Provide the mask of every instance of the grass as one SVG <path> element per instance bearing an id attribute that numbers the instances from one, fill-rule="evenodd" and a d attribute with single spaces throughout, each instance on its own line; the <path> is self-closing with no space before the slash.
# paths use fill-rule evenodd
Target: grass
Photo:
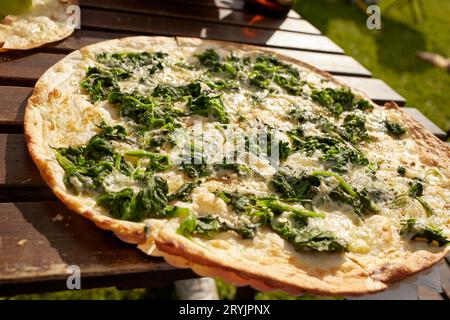
<path id="1" fill-rule="evenodd" d="M 417 24 L 413 22 L 409 11 L 405 8 L 386 13 L 382 10 L 394 0 L 381 1 L 383 30 L 370 30 L 365 27 L 366 16 L 355 6 L 344 0 L 297 0 L 294 5 L 294 9 L 345 50 L 346 54 L 352 56 L 372 72 L 374 78 L 380 78 L 407 99 L 407 106 L 417 108 L 446 132 L 450 127 L 450 76 L 447 72 L 419 60 L 415 55 L 417 51 L 431 51 L 450 57 L 450 1 L 446 0 L 425 1 L 427 15 L 427 19 Z M 152 299 L 173 297 L 173 291 L 167 288 L 150 290 L 145 289 L 121 290 L 114 288 L 69 291 L 51 293 L 20 295 L 9 298 L 17 299 Z M 315 299 L 314 296 L 307 295 L 299 298 L 293 297 L 281 292 L 274 293 L 258 293 L 255 299 Z M 219 294 L 222 299 L 233 299 L 236 293 L 236 288 L 217 279 Z"/>
<path id="2" fill-rule="evenodd" d="M 347 0 L 297 0 L 294 5 L 294 9 L 326 35 L 344 49 L 345 53 L 353 57 L 371 71 L 374 78 L 379 78 L 383 80 L 407 100 L 407 106 L 417 108 L 442 129 L 446 131 L 450 129 L 450 74 L 446 71 L 419 60 L 416 56 L 416 51 L 429 51 L 441 54 L 446 57 L 450 57 L 450 1 L 442 0 L 424 1 L 427 15 L 426 19 L 418 23 L 414 23 L 408 8 L 393 9 L 386 13 L 383 9 L 395 0 L 380 0 L 382 30 L 369 30 L 366 26 L 366 15 Z"/>

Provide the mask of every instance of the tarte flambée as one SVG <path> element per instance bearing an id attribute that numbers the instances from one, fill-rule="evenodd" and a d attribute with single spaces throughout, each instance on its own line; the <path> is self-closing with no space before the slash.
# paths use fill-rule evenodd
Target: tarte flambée
<path id="1" fill-rule="evenodd" d="M 97 43 L 70 54 L 48 70 L 39 80 L 26 108 L 25 133 L 29 150 L 47 184 L 68 207 L 151 255 L 162 255 L 168 262 L 180 267 L 189 267 L 201 275 L 218 276 L 241 285 L 251 285 L 260 290 L 284 290 L 295 295 L 307 292 L 319 294 L 359 295 L 383 291 L 392 283 L 431 267 L 449 253 L 450 219 L 450 149 L 392 103 L 379 107 L 361 93 L 348 88 L 328 74 L 297 60 L 258 47 L 192 38 L 150 37 L 131 37 Z"/>

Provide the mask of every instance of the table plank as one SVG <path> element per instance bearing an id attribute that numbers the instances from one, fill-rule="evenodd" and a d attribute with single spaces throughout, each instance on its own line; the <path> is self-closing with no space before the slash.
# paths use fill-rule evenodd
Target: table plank
<path id="1" fill-rule="evenodd" d="M 414 119 L 422 125 L 436 136 L 442 140 L 446 139 L 447 134 L 430 120 L 423 114 L 417 109 L 413 108 L 405 108 L 407 107 L 401 109 L 404 111 Z"/>
<path id="2" fill-rule="evenodd" d="M 405 99 L 391 88 L 383 81 L 379 79 L 364 78 L 358 77 L 336 76 L 336 78 L 351 87 L 359 90 L 367 94 L 374 101 L 379 104 L 383 104 L 387 102 L 392 101 L 396 102 L 398 105 L 402 106 L 406 103 Z"/>
<path id="3" fill-rule="evenodd" d="M 203 21 L 209 21 L 242 26 L 251 26 L 253 27 L 313 34 L 320 34 L 319 30 L 306 20 L 291 18 L 277 18 L 269 17 L 247 11 L 237 11 L 232 9 L 193 5 L 181 5 L 178 3 L 165 1 L 161 2 L 156 1 L 146 2 L 144 6 L 142 0 L 105 0 L 101 1 L 93 0 L 81 0 L 82 12 L 86 8 L 104 9 L 140 13 L 145 13 L 153 15 L 157 15 L 186 18 Z"/>
<path id="4" fill-rule="evenodd" d="M 93 28 L 97 30 L 115 30 L 121 32 L 135 32 L 143 34 L 154 34 L 176 36 L 193 36 L 219 40 L 232 41 L 260 45 L 299 49 L 313 51 L 336 53 L 343 53 L 342 49 L 327 37 L 319 35 L 304 34 L 278 30 L 274 31 L 265 29 L 228 25 L 225 29 L 222 23 L 196 21 L 178 18 L 151 16 L 144 14 L 128 13 L 108 11 L 104 11 L 95 9 L 83 9 L 81 25 L 85 28 Z"/>
<path id="5" fill-rule="evenodd" d="M 25 105 L 28 98 L 31 94 L 33 88 L 27 87 L 5 86 L 0 86 L 0 96 L 2 97 L 0 100 L 0 125 L 2 129 L 11 132 L 10 127 L 17 127 L 22 126 L 23 122 L 24 112 Z"/>
<path id="6" fill-rule="evenodd" d="M 167 285 L 176 280 L 196 277 L 190 270 L 175 269 L 164 262 L 159 258 L 151 258 L 136 250 L 134 246 L 123 243 L 109 232 L 100 230 L 87 220 L 67 209 L 63 204 L 56 202 L 38 202 L 34 203 L 0 203 L 0 233 L 2 237 L 2 258 L 0 262 L 0 295 L 31 291 L 66 290 L 67 266 L 76 265 L 81 269 L 81 288 L 116 285 L 130 287 L 142 287 Z"/>
<path id="7" fill-rule="evenodd" d="M 43 186 L 45 185 L 39 173 L 28 152 L 23 134 L 0 134 L 0 185 L 15 186 Z"/>
<path id="8" fill-rule="evenodd" d="M 371 77 L 371 72 L 368 70 L 352 57 L 344 55 L 340 55 L 305 51 L 294 50 L 288 49 L 272 48 L 272 50 L 291 57 L 305 62 L 321 70 L 326 71 L 335 75 L 350 75 L 362 77 Z"/>
<path id="9" fill-rule="evenodd" d="M 21 86 L 26 85 L 33 85 L 37 80 L 47 69 L 65 56 L 64 54 L 44 53 L 32 51 L 30 52 L 11 52 L 0 54 L 1 59 L 0 68 L 0 85 L 17 85 Z"/>

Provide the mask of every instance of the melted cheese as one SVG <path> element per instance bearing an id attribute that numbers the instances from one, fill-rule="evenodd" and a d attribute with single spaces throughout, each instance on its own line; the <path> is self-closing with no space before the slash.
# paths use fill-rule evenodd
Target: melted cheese
<path id="1" fill-rule="evenodd" d="M 368 188 L 381 191 L 391 197 L 385 201 L 378 202 L 379 212 L 361 221 L 350 206 L 324 198 L 337 183 L 333 178 L 326 178 L 327 184 L 322 183 L 317 198 L 323 198 L 315 203 L 317 211 L 325 213 L 326 219 L 310 218 L 310 226 L 333 233 L 348 242 L 350 251 L 357 255 L 382 255 L 386 249 L 395 250 L 404 246 L 404 241 L 398 234 L 400 222 L 405 217 L 424 218 L 425 212 L 418 202 L 410 198 L 402 209 L 392 206 L 392 199 L 408 190 L 408 178 L 421 177 L 425 182 L 424 199 L 433 207 L 435 214 L 429 219 L 442 228 L 445 235 L 450 236 L 450 187 L 450 172 L 448 168 L 440 168 L 438 173 L 429 174 L 430 167 L 422 163 L 416 142 L 407 134 L 401 139 L 394 139 L 385 133 L 384 119 L 397 122 L 401 120 L 396 112 L 377 107 L 371 112 L 365 113 L 367 130 L 373 142 L 361 144 L 361 148 L 371 163 L 379 166 L 373 176 L 366 167 L 356 167 L 343 176 L 357 190 Z M 325 114 L 322 108 L 303 96 L 293 96 L 273 93 L 259 104 L 252 101 L 250 88 L 243 86 L 238 92 L 222 93 L 224 105 L 232 120 L 226 129 L 233 131 L 235 136 L 253 134 L 261 123 L 283 131 L 292 129 L 295 125 L 286 118 L 286 112 L 295 105 L 312 114 Z M 268 181 L 278 169 L 265 158 L 252 154 L 246 154 L 241 160 L 250 159 L 250 167 L 257 173 L 244 178 L 233 174 L 225 181 L 208 180 L 193 191 L 191 204 L 176 203 L 190 208 L 200 214 L 214 214 L 233 222 L 237 217 L 226 204 L 212 192 L 217 190 L 264 195 L 269 192 Z M 101 102 L 94 108 L 88 101 L 88 97 L 84 96 L 84 101 L 75 104 L 75 97 L 71 101 L 72 121 L 79 118 L 79 122 L 70 124 L 59 116 L 58 105 L 53 113 L 46 116 L 47 125 L 56 126 L 57 138 L 48 133 L 50 140 L 55 141 L 57 146 L 86 142 L 93 133 L 93 119 L 106 118 L 109 122 L 123 124 L 114 109 L 105 102 Z M 204 241 L 218 250 L 227 250 L 231 247 L 250 260 L 268 264 L 268 257 L 279 259 L 292 255 L 292 251 L 276 233 L 262 227 L 253 241 L 243 239 L 231 232 L 220 234 Z M 132 79 L 121 84 L 123 90 L 147 92 L 157 84 L 184 85 L 202 76 L 202 71 L 189 71 L 175 65 L 181 58 L 185 61 L 195 61 L 192 57 L 183 55 L 186 50 L 173 50 L 169 52 L 168 66 L 153 77 L 147 86 L 143 86 L 136 81 L 141 75 L 138 71 Z M 222 126 L 198 116 L 181 118 L 183 129 L 190 135 L 194 134 L 195 121 L 201 121 L 203 138 L 211 145 L 225 150 L 230 142 Z M 295 172 L 325 169 L 324 163 L 319 160 L 320 151 L 310 156 L 298 152 L 289 156 L 282 165 Z M 167 180 L 170 192 L 175 191 L 188 180 L 182 172 L 175 170 L 158 174 Z M 140 188 L 129 179 L 114 173 L 105 181 L 110 192 L 126 187 Z M 318 88 L 335 86 L 325 81 L 320 75 L 301 69 L 303 78 Z M 312 122 L 302 125 L 306 135 L 317 135 L 321 132 Z M 408 166 L 407 177 L 399 176 L 396 171 L 398 166 Z M 225 153 L 212 152 L 213 161 L 222 160 Z M 79 64 L 78 69 L 94 63 L 91 59 Z M 337 126 L 343 122 L 330 117 L 329 121 Z M 74 77 L 80 79 L 80 74 L 74 72 Z M 281 139 L 286 141 L 287 137 L 281 133 Z M 305 86 L 305 94 L 311 91 Z"/>

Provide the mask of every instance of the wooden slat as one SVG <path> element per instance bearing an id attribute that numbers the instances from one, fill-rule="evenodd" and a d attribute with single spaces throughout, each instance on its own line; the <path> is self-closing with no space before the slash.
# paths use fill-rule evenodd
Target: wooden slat
<path id="1" fill-rule="evenodd" d="M 17 186 L 43 186 L 44 183 L 28 152 L 23 134 L 0 134 L 0 185 Z"/>
<path id="2" fill-rule="evenodd" d="M 81 0 L 80 4 L 83 8 L 91 8 L 115 10 L 128 12 L 145 13 L 153 15 L 158 15 L 174 17 L 179 17 L 202 21 L 209 21 L 242 26 L 249 26 L 269 29 L 274 30 L 281 30 L 304 33 L 316 34 L 320 34 L 319 30 L 305 20 L 286 17 L 287 18 L 273 18 L 245 11 L 238 11 L 231 9 L 192 5 L 180 5 L 179 3 L 169 2 L 148 1 L 143 4 L 142 0 L 105 0 L 101 1 L 93 0 Z"/>
<path id="3" fill-rule="evenodd" d="M 240 42 L 253 44 L 324 52 L 337 53 L 343 53 L 343 50 L 328 38 L 320 35 L 315 35 L 295 33 L 286 31 L 275 31 L 263 29 L 246 27 L 241 27 L 230 25 L 225 28 L 222 24 L 210 22 L 205 22 L 176 18 L 152 16 L 141 14 L 127 13 L 108 11 L 104 11 L 93 9 L 83 9 L 81 25 L 85 28 L 93 28 L 101 30 L 116 30 L 122 32 L 135 32 L 145 34 L 174 35 L 185 36 L 196 36 L 211 39 Z"/>
<path id="4" fill-rule="evenodd" d="M 2 129 L 6 129 L 11 126 L 15 127 L 22 126 L 23 123 L 24 111 L 27 99 L 30 95 L 32 91 L 32 88 L 26 87 L 0 86 L 0 125 Z"/>
<path id="5" fill-rule="evenodd" d="M 339 76 L 335 77 L 340 80 L 349 86 L 365 93 L 374 101 L 379 104 L 383 104 L 390 101 L 393 101 L 402 106 L 405 104 L 405 99 L 396 92 L 391 88 L 383 81 L 379 79 L 363 78 L 357 77 Z"/>
<path id="6" fill-rule="evenodd" d="M 69 37 L 59 42 L 48 44 L 40 49 L 56 52 L 62 52 L 66 53 L 75 50 L 77 50 L 88 45 L 107 40 L 119 38 L 127 37 L 135 35 L 134 33 L 118 32 L 111 32 L 90 30 L 80 29 L 82 30 L 77 30 Z"/>
<path id="7" fill-rule="evenodd" d="M 273 48 L 272 50 L 310 64 L 321 70 L 323 70 L 336 75 L 352 75 L 360 77 L 371 77 L 371 72 L 368 70 L 353 58 L 349 56 L 332 54 L 314 52 L 285 49 Z"/>
<path id="8" fill-rule="evenodd" d="M 287 17 L 297 19 L 301 19 L 301 15 L 299 14 L 295 11 L 291 9 L 291 10 L 288 11 Z"/>
<path id="9" fill-rule="evenodd" d="M 81 271 L 81 288 L 116 285 L 123 287 L 147 287 L 167 285 L 175 280 L 196 277 L 191 271 L 176 269 L 164 263 L 162 259 L 148 257 L 136 250 L 134 246 L 125 244 L 108 232 L 100 230 L 87 220 L 65 208 L 62 204 L 55 202 L 40 202 L 36 203 L 0 203 L 0 232 L 2 239 L 0 266 L 0 295 L 14 293 L 34 291 L 61 290 L 66 289 L 66 280 L 68 276 L 65 269 L 72 264 L 79 267 Z"/>
<path id="10" fill-rule="evenodd" d="M 442 140 L 446 140 L 446 133 L 442 130 L 424 115 L 417 109 L 413 108 L 403 108 L 403 112 L 404 111 L 431 132 L 436 136 Z"/>
<path id="11" fill-rule="evenodd" d="M 64 57 L 62 54 L 42 53 L 37 53 L 33 52 L 13 52 L 0 54 L 0 65 L 0 84 L 7 85 L 33 85 L 36 80 L 51 66 Z"/>

